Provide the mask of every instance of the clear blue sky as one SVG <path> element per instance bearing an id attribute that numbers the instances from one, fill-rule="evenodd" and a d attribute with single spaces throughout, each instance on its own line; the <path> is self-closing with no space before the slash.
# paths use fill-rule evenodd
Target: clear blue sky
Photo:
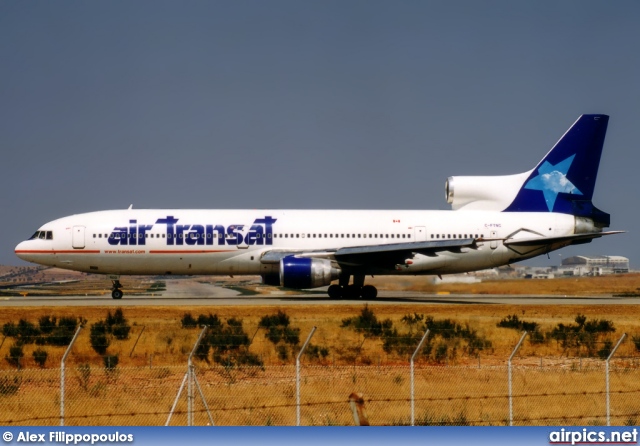
<path id="1" fill-rule="evenodd" d="M 640 4 L 636 1 L 483 1 L 434 2 L 420 1 L 189 1 L 185 2 L 137 1 L 0 1 L 0 152 L 1 264 L 22 264 L 12 250 L 46 221 L 74 213 L 121 208 L 227 208 L 449 209 L 443 196 L 446 176 L 509 174 L 531 169 L 581 113 L 605 113 L 611 116 L 594 199 L 595 205 L 612 215 L 612 228 L 630 232 L 559 252 L 563 254 L 608 254 L 628 256 L 634 266 L 640 266 L 638 183 L 640 113 Z"/>

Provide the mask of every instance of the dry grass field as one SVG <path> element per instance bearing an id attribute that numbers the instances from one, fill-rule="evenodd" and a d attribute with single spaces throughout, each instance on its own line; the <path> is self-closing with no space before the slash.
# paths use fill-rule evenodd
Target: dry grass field
<path id="1" fill-rule="evenodd" d="M 118 374 L 106 373 L 101 356 L 94 352 L 89 340 L 90 327 L 117 307 L 4 307 L 0 313 L 0 325 L 26 320 L 36 325 L 42 316 L 83 318 L 87 322 L 68 360 L 69 390 L 68 424 L 163 424 L 182 377 L 187 358 L 200 330 L 182 328 L 181 319 L 187 311 L 193 316 L 215 314 L 223 321 L 233 318 L 242 320 L 244 330 L 252 341 L 248 350 L 261 359 L 266 368 L 255 372 L 240 373 L 234 378 L 217 370 L 214 362 L 198 361 L 199 375 L 217 424 L 294 424 L 295 347 L 284 360 L 259 326 L 261 318 L 283 311 L 289 316 L 291 326 L 300 330 L 300 344 L 315 325 L 317 329 L 311 343 L 329 350 L 326 358 L 303 358 L 303 424 L 352 424 L 345 398 L 352 391 L 364 392 L 372 424 L 406 424 L 408 420 L 408 353 L 385 352 L 382 340 L 342 326 L 345 319 L 359 316 L 365 307 L 365 302 L 351 305 L 239 306 L 206 306 L 183 308 L 172 306 L 127 306 L 122 311 L 132 328 L 127 340 L 112 340 L 107 353 L 119 355 Z M 491 346 L 469 355 L 462 340 L 450 340 L 448 353 L 438 361 L 418 357 L 416 414 L 423 424 L 443 423 L 500 425 L 507 423 L 506 375 L 504 365 L 521 334 L 519 330 L 497 327 L 498 321 L 515 314 L 520 320 L 537 323 L 545 333 L 562 324 L 573 324 L 578 313 L 590 320 L 610 320 L 616 330 L 600 339 L 615 342 L 624 332 L 629 335 L 616 354 L 618 370 L 612 378 L 615 424 L 635 423 L 640 418 L 637 403 L 639 359 L 632 337 L 640 335 L 640 305 L 516 305 L 378 304 L 374 301 L 366 304 L 380 322 L 388 318 L 401 336 L 412 328 L 402 321 L 405 316 L 425 315 L 439 321 L 448 319 L 490 341 Z M 576 349 L 564 349 L 555 339 L 536 344 L 526 340 L 515 360 L 516 419 L 521 424 L 603 424 L 603 361 L 596 356 L 577 358 Z M 640 274 L 616 276 L 546 280 L 509 280 L 467 284 L 433 285 L 423 278 L 373 279 L 380 289 L 409 289 L 435 293 L 610 295 L 615 294 L 636 295 L 640 286 Z M 22 364 L 22 387 L 16 396 L 0 398 L 0 420 L 5 424 L 49 424 L 57 422 L 58 367 L 65 347 L 43 346 L 49 356 L 44 370 L 40 371 L 31 354 L 38 346 L 26 344 Z M 109 292 L 103 278 L 81 277 L 81 281 L 56 288 L 60 294 Z M 12 377 L 15 369 L 6 359 L 15 340 L 4 336 L 0 343 L 0 373 Z M 229 282 L 231 286 L 253 292 L 271 291 L 244 279 Z M 130 290 L 145 294 L 153 281 L 142 278 L 129 282 Z M 184 424 L 184 403 L 179 403 L 179 414 L 172 424 Z M 199 411 L 198 424 L 206 424 L 205 412 Z M 91 367 L 91 376 L 83 379 L 82 368 Z M 132 403 L 130 393 L 137 395 Z"/>
<path id="2" fill-rule="evenodd" d="M 184 308 L 164 306 L 126 307 L 124 314 L 132 328 L 129 339 L 122 341 L 113 340 L 107 353 L 119 355 L 120 366 L 134 366 L 153 363 L 172 365 L 184 363 L 199 330 L 181 328 L 181 319 L 187 311 L 197 318 L 201 314 L 214 314 L 224 321 L 230 318 L 242 319 L 245 332 L 253 340 L 249 350 L 268 364 L 286 364 L 294 360 L 291 353 L 286 361 L 278 358 L 274 346 L 265 337 L 264 331 L 258 327 L 261 318 L 281 310 L 290 317 L 291 326 L 299 328 L 302 343 L 313 326 L 319 327 L 311 343 L 327 348 L 330 353 L 323 361 L 334 363 L 406 363 L 406 355 L 388 354 L 383 351 L 381 339 L 366 337 L 349 328 L 341 328 L 343 319 L 358 316 L 366 304 L 328 305 L 278 307 L 274 306 L 212 306 Z M 550 330 L 559 323 L 571 324 L 579 313 L 590 319 L 605 319 L 613 322 L 616 331 L 607 336 L 615 342 L 623 332 L 630 335 L 619 351 L 621 356 L 635 356 L 636 352 L 630 336 L 640 334 L 640 305 L 591 305 L 587 306 L 565 305 L 419 305 L 381 305 L 371 301 L 368 306 L 379 320 L 390 319 L 401 334 L 411 329 L 401 321 L 405 315 L 424 314 L 439 320 L 449 319 L 473 330 L 491 342 L 491 347 L 479 353 L 482 361 L 503 363 L 521 334 L 517 330 L 496 327 L 497 322 L 511 314 L 523 320 L 536 323 L 544 330 Z M 382 290 L 405 289 L 443 294 L 450 293 L 502 294 L 621 295 L 635 296 L 640 288 L 640 274 L 540 280 L 493 280 L 480 283 L 433 285 L 424 278 L 376 278 L 371 281 Z M 75 307 L 33 308 L 5 307 L 0 314 L 0 325 L 25 319 L 35 324 L 43 316 L 83 318 L 87 323 L 70 358 L 71 363 L 98 362 L 102 359 L 92 351 L 89 340 L 89 327 L 106 316 L 113 307 Z M 102 277 L 89 276 L 68 285 L 48 288 L 46 292 L 100 294 L 108 291 L 108 285 Z M 526 342 L 519 356 L 523 358 L 556 357 L 570 356 L 572 352 L 561 349 L 556 341 L 536 345 Z M 228 282 L 233 286 L 256 292 L 266 291 L 257 282 L 244 279 Z M 148 294 L 149 279 L 142 278 L 129 282 L 130 293 Z M 477 361 L 476 355 L 467 356 L 459 349 L 457 353 L 446 358 L 450 363 L 461 364 Z M 65 348 L 46 346 L 49 356 L 48 365 L 55 367 Z M 36 367 L 31 354 L 37 346 L 25 345 L 24 367 Z M 7 338 L 0 341 L 0 359 L 7 355 L 12 339 Z M 11 366 L 3 360 L 0 367 L 6 368 Z"/>

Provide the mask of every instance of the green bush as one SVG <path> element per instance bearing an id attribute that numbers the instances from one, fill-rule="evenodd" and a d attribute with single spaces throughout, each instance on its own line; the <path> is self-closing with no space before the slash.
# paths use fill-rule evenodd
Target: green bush
<path id="1" fill-rule="evenodd" d="M 379 321 L 372 310 L 371 310 L 366 303 L 359 316 L 343 319 L 341 326 L 343 328 L 351 327 L 357 332 L 363 334 L 366 338 L 373 337 L 380 337 L 386 332 L 392 329 L 393 324 L 390 319 L 386 319 L 383 321 Z"/>
<path id="2" fill-rule="evenodd" d="M 104 321 L 99 321 L 91 325 L 90 332 L 90 342 L 93 349 L 100 355 L 104 355 L 106 352 L 110 344 L 110 340 L 107 334 L 107 327 Z"/>
<path id="3" fill-rule="evenodd" d="M 21 342 L 17 342 L 10 347 L 9 353 L 6 357 L 6 359 L 9 364 L 18 368 L 21 368 L 21 361 L 24 356 L 23 348 Z"/>
<path id="4" fill-rule="evenodd" d="M 190 313 L 185 313 L 182 318 L 181 320 L 182 328 L 194 328 L 197 326 L 197 322 Z"/>
<path id="5" fill-rule="evenodd" d="M 32 354 L 35 362 L 42 368 L 44 367 L 48 357 L 48 353 L 44 350 L 42 349 L 36 349 Z"/>

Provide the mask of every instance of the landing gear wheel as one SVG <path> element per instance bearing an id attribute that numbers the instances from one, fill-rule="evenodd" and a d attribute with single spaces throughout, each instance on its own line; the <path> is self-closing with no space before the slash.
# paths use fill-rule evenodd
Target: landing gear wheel
<path id="1" fill-rule="evenodd" d="M 115 299 L 121 299 L 123 296 L 123 292 L 119 289 L 114 289 L 112 292 L 112 298 Z"/>
<path id="2" fill-rule="evenodd" d="M 348 285 L 348 286 L 344 288 L 343 295 L 343 297 L 350 299 L 356 299 L 360 298 L 361 290 L 361 288 L 357 286 L 353 285 Z"/>
<path id="3" fill-rule="evenodd" d="M 342 289 L 343 288 L 338 285 L 330 285 L 327 291 L 330 299 L 340 299 L 342 296 Z"/>
<path id="4" fill-rule="evenodd" d="M 374 286 L 370 285 L 365 285 L 364 287 L 363 285 L 361 292 L 361 296 L 362 298 L 367 300 L 374 299 L 377 297 L 377 290 Z"/>

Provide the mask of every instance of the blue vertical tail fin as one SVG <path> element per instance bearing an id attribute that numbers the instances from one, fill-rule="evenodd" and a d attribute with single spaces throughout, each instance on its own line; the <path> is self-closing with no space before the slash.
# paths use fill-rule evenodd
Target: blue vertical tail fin
<path id="1" fill-rule="evenodd" d="M 599 227 L 609 227 L 609 215 L 593 207 L 592 200 L 596 179 L 609 117 L 601 114 L 581 115 L 576 121 L 532 171 L 513 201 L 504 211 L 509 212 L 559 212 L 593 219 Z"/>

